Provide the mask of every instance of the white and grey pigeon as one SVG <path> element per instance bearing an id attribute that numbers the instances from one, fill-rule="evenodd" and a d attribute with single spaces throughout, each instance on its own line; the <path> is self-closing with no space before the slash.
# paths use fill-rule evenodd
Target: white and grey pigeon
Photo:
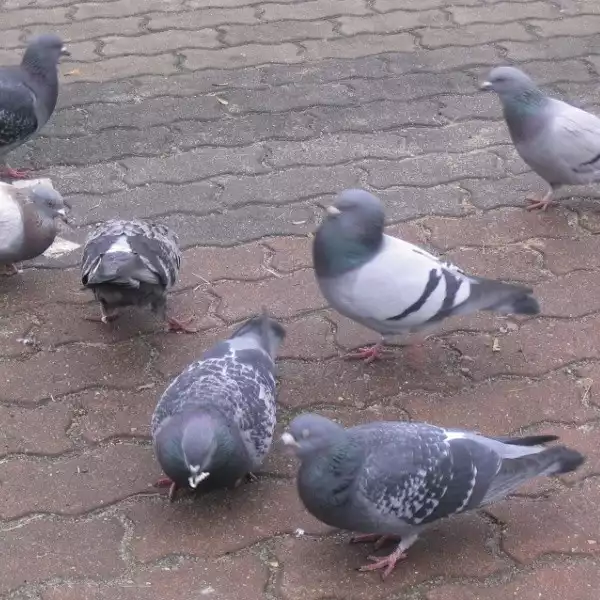
<path id="1" fill-rule="evenodd" d="M 106 323 L 117 318 L 121 308 L 131 306 L 148 307 L 168 323 L 168 331 L 183 331 L 192 333 L 196 331 L 173 317 L 167 317 L 167 293 L 176 283 L 181 263 L 181 255 L 176 234 L 165 225 L 137 220 L 109 220 L 96 226 L 85 242 L 82 261 L 82 284 L 93 291 L 95 297 L 101 304 L 101 322 Z"/>
<path id="2" fill-rule="evenodd" d="M 30 188 L 19 188 L 6 183 L 0 183 L 0 264 L 8 267 L 10 275 L 18 272 L 15 263 L 26 260 L 32 259 L 39 256 L 51 246 L 57 235 L 57 219 L 68 222 L 67 214 L 70 206 L 53 187 L 41 184 Z"/>
<path id="3" fill-rule="evenodd" d="M 421 337 L 447 317 L 469 314 L 480 310 L 493 311 L 502 314 L 538 314 L 539 306 L 530 288 L 466 274 L 455 265 L 445 262 L 414 245 L 395 237 L 384 234 L 384 211 L 379 199 L 363 189 L 345 190 L 327 210 L 328 215 L 316 233 L 313 244 L 313 262 L 318 284 L 325 298 L 334 309 L 353 320 L 381 334 L 382 338 L 378 344 L 350 356 L 371 361 L 378 357 L 387 337 L 398 334 L 419 333 Z"/>
<path id="4" fill-rule="evenodd" d="M 276 397 L 275 360 L 278 349 L 285 336 L 284 327 L 263 312 L 262 316 L 252 318 L 241 326 L 226 340 L 219 342 L 183 371 L 168 387 L 159 401 L 152 418 L 151 429 L 156 456 L 168 478 L 158 481 L 159 486 L 170 485 L 169 497 L 172 501 L 177 488 L 208 489 L 236 487 L 244 477 L 253 477 L 252 473 L 261 465 L 271 446 L 276 422 Z"/>
<path id="5" fill-rule="evenodd" d="M 541 209 L 545 211 L 552 202 L 553 192 L 564 185 L 584 185 L 600 181 L 600 118 L 586 111 L 544 94 L 526 74 L 514 67 L 503 66 L 492 69 L 486 81 L 481 84 L 481 90 L 494 90 L 499 96 L 510 135 L 516 150 L 528 166 L 549 184 L 550 190 L 541 198 L 529 197 L 530 205 L 527 210 Z"/>
<path id="6" fill-rule="evenodd" d="M 14 179 L 26 177 L 26 172 L 12 169 L 5 164 L 7 154 L 23 144 L 38 132 L 47 123 L 55 109 L 59 91 L 58 72 L 58 64 L 61 56 L 71 56 L 59 36 L 52 34 L 43 34 L 31 40 L 24 54 L 21 65 L 0 67 L 0 175 Z"/>
<path id="7" fill-rule="evenodd" d="M 374 563 L 360 568 L 367 571 L 383 569 L 383 577 L 387 576 L 426 526 L 440 519 L 487 505 L 503 498 L 534 477 L 555 475 L 575 471 L 586 459 L 578 452 L 562 446 L 544 447 L 544 443 L 556 440 L 558 436 L 542 435 L 519 438 L 488 438 L 473 432 L 438 427 L 423 423 L 393 422 L 374 422 L 349 428 L 345 428 L 322 416 L 306 413 L 295 418 L 282 438 L 283 442 L 294 449 L 301 462 L 297 477 L 297 485 L 300 497 L 307 510 L 319 520 L 331 526 L 365 534 L 352 538 L 354 542 L 377 541 L 376 548 L 381 546 L 387 539 L 402 538 L 395 551 L 384 557 L 368 557 Z"/>

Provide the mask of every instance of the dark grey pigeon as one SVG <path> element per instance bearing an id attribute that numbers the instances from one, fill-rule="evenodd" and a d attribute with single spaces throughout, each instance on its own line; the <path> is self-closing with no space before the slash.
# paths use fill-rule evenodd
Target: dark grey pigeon
<path id="1" fill-rule="evenodd" d="M 41 184 L 30 188 L 18 188 L 10 184 L 0 183 L 0 264 L 8 266 L 10 275 L 18 272 L 15 263 L 37 257 L 47 250 L 53 243 L 57 234 L 57 218 L 67 222 L 67 214 L 70 206 L 55 189 L 50 186 Z"/>
<path id="2" fill-rule="evenodd" d="M 544 443 L 556 440 L 556 436 L 537 435 L 520 438 L 488 438 L 475 433 L 456 429 L 446 429 L 423 423 L 391 422 L 375 422 L 346 429 L 330 420 L 315 414 L 303 414 L 293 420 L 281 441 L 293 448 L 301 462 L 297 478 L 299 495 L 307 510 L 318 519 L 331 526 L 365 534 L 352 541 L 378 541 L 379 546 L 388 538 L 402 538 L 395 551 L 384 557 L 368 557 L 374 563 L 360 568 L 367 571 L 383 569 L 383 577 L 387 576 L 426 526 L 440 519 L 487 505 L 503 498 L 534 477 L 555 475 L 576 470 L 586 460 L 580 453 L 562 446 L 544 447 Z"/>
<path id="3" fill-rule="evenodd" d="M 95 297 L 101 304 L 101 322 L 106 323 L 118 317 L 119 309 L 127 306 L 148 307 L 167 322 L 169 331 L 195 332 L 176 319 L 166 315 L 166 303 L 167 293 L 176 283 L 181 263 L 181 255 L 176 234 L 164 225 L 137 220 L 109 220 L 98 225 L 86 241 L 83 252 L 82 267 L 82 284 L 93 291 Z"/>
<path id="4" fill-rule="evenodd" d="M 488 80 L 481 85 L 481 89 L 495 91 L 499 96 L 512 141 L 521 158 L 542 178 L 549 184 L 550 189 L 542 198 L 530 197 L 528 210 L 541 209 L 545 211 L 552 202 L 553 192 L 564 185 L 583 185 L 600 181 L 600 118 L 579 108 L 545 95 L 525 73 L 514 67 L 503 66 L 495 68 L 489 73 Z"/>
<path id="5" fill-rule="evenodd" d="M 445 262 L 414 245 L 400 239 L 384 234 L 384 212 L 380 200 L 363 189 L 345 190 L 327 210 L 328 215 L 316 233 L 313 245 L 313 262 L 318 284 L 325 298 L 334 309 L 353 320 L 381 334 L 382 340 L 373 347 L 361 349 L 359 353 L 350 356 L 371 361 L 378 357 L 387 337 L 398 334 L 419 333 L 421 339 L 426 332 L 435 328 L 447 317 L 470 314 L 481 310 L 507 314 L 538 314 L 539 306 L 530 288 L 469 275 L 451 263 Z"/>
<path id="6" fill-rule="evenodd" d="M 70 55 L 60 38 L 53 34 L 45 34 L 32 39 L 25 52 L 20 65 L 0 68 L 0 175 L 14 179 L 26 177 L 26 173 L 12 169 L 5 164 L 5 155 L 23 144 L 39 131 L 47 123 L 55 108 L 59 92 L 58 73 L 58 64 L 61 56 Z"/>
<path id="7" fill-rule="evenodd" d="M 188 366 L 169 386 L 159 401 L 152 418 L 151 429 L 156 456 L 168 479 L 161 480 L 158 485 L 171 485 L 169 496 L 172 500 L 176 491 L 180 487 L 203 490 L 234 487 L 261 465 L 271 445 L 276 421 L 276 403 L 275 360 L 278 349 L 285 336 L 284 327 L 264 314 L 249 320 L 235 331 L 230 338 L 219 343 L 210 349 L 197 361 Z"/>

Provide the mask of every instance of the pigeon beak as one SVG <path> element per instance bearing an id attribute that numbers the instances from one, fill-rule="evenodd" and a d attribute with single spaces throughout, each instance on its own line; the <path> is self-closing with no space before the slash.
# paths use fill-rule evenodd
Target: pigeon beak
<path id="1" fill-rule="evenodd" d="M 199 483 L 209 477 L 210 473 L 208 472 L 201 472 L 199 473 L 195 473 L 191 475 L 188 479 L 189 484 L 192 489 L 196 489 Z"/>
<path id="2" fill-rule="evenodd" d="M 338 208 L 332 205 L 330 207 L 329 205 L 326 209 L 327 214 L 331 216 L 336 216 L 342 213 L 341 212 Z"/>
<path id="3" fill-rule="evenodd" d="M 492 83 L 489 81 L 485 81 L 480 84 L 479 89 L 482 91 L 490 91 L 493 87 Z"/>
<path id="4" fill-rule="evenodd" d="M 56 211 L 58 214 L 60 219 L 66 224 L 70 224 L 70 221 L 67 215 L 67 210 L 63 208 L 64 209 L 59 209 Z"/>
<path id="5" fill-rule="evenodd" d="M 292 434 L 286 432 L 282 434 L 281 439 L 284 445 L 289 446 L 296 447 L 300 447 L 300 445 L 295 439 Z"/>
<path id="6" fill-rule="evenodd" d="M 71 57 L 71 54 L 68 50 L 66 46 L 64 46 L 61 48 L 60 55 L 62 56 Z"/>

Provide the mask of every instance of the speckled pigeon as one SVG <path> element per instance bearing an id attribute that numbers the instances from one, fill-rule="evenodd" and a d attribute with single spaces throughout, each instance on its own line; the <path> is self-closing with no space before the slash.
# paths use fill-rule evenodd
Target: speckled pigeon
<path id="1" fill-rule="evenodd" d="M 157 485 L 171 485 L 169 496 L 172 501 L 177 488 L 208 489 L 235 487 L 261 465 L 271 445 L 276 421 L 276 403 L 275 360 L 278 349 L 285 336 L 285 329 L 263 312 L 262 316 L 252 318 L 241 326 L 227 339 L 213 346 L 197 361 L 188 366 L 168 387 L 159 401 L 152 418 L 151 428 L 156 456 L 168 478 L 160 481 Z"/>
<path id="2" fill-rule="evenodd" d="M 137 220 L 109 220 L 98 225 L 86 241 L 83 252 L 82 267 L 82 284 L 93 291 L 95 297 L 101 304 L 101 322 L 106 323 L 117 318 L 120 308 L 129 306 L 148 307 L 168 323 L 168 331 L 196 332 L 177 319 L 166 315 L 166 293 L 176 284 L 181 262 L 181 255 L 176 234 L 164 225 Z"/>
<path id="3" fill-rule="evenodd" d="M 534 477 L 565 473 L 576 470 L 586 459 L 580 453 L 562 446 L 544 447 L 544 443 L 556 440 L 557 436 L 541 435 L 518 438 L 490 438 L 471 432 L 455 429 L 446 429 L 423 423 L 391 422 L 375 422 L 345 429 L 327 418 L 309 413 L 296 417 L 282 437 L 283 442 L 294 449 L 301 462 L 297 478 L 299 495 L 307 510 L 318 519 L 331 526 L 363 533 L 352 541 L 379 541 L 378 546 L 388 538 L 402 538 L 395 551 L 384 557 L 368 557 L 373 563 L 360 570 L 383 570 L 383 577 L 387 576 L 427 525 L 443 518 L 487 505 L 503 498 Z"/>
<path id="4" fill-rule="evenodd" d="M 18 188 L 10 184 L 0 183 L 0 264 L 9 266 L 10 274 L 18 273 L 17 267 L 14 263 L 35 258 L 47 250 L 53 243 L 57 234 L 57 226 L 56 219 L 60 219 L 67 223 L 67 213 L 70 206 L 62 197 L 60 193 L 50 186 L 41 184 L 30 188 Z"/>
<path id="5" fill-rule="evenodd" d="M 417 340 L 447 317 L 469 314 L 480 310 L 491 311 L 503 314 L 538 314 L 539 306 L 530 288 L 469 275 L 451 263 L 445 262 L 414 245 L 397 238 L 384 234 L 384 212 L 380 200 L 363 189 L 343 191 L 334 204 L 327 209 L 328 215 L 316 233 L 313 245 L 313 260 L 317 281 L 324 296 L 332 307 L 342 314 L 381 334 L 383 339 L 376 345 L 349 356 L 371 361 L 378 357 L 387 337 L 397 334 L 420 333 Z"/>
<path id="6" fill-rule="evenodd" d="M 58 96 L 59 87 L 57 70 L 60 57 L 69 54 L 60 38 L 53 34 L 44 34 L 35 38 L 29 43 L 20 65 L 0 68 L 0 164 L 0 175 L 14 179 L 26 177 L 26 172 L 12 169 L 4 163 L 6 154 L 25 143 L 47 123 L 55 108 Z"/>
<path id="7" fill-rule="evenodd" d="M 552 202 L 553 192 L 564 185 L 582 185 L 600 181 L 600 118 L 583 110 L 544 94 L 526 74 L 514 67 L 503 66 L 495 68 L 489 73 L 488 80 L 481 84 L 481 90 L 493 90 L 499 95 L 511 138 L 519 155 L 533 170 L 549 184 L 550 190 L 541 198 L 529 197 L 530 205 L 527 210 L 541 209 L 545 211 Z"/>

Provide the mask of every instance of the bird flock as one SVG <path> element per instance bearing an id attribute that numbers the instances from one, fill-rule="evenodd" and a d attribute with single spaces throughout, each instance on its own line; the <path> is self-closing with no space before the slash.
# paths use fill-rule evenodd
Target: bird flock
<path id="1" fill-rule="evenodd" d="M 398 543 L 388 556 L 371 556 L 362 570 L 378 570 L 387 577 L 426 526 L 442 518 L 484 506 L 505 497 L 530 479 L 575 471 L 586 459 L 578 451 L 554 444 L 556 435 L 489 438 L 474 432 L 409 422 L 375 422 L 346 428 L 318 414 L 304 413 L 293 419 L 280 441 L 298 457 L 297 489 L 305 508 L 325 524 L 359 533 L 352 541 L 373 541 L 377 550 L 389 539 Z M 370 362 L 381 357 L 388 337 L 411 334 L 407 353 L 416 362 L 421 341 L 446 318 L 483 311 L 507 314 L 537 315 L 541 310 L 531 288 L 472 275 L 412 244 L 384 233 L 385 212 L 379 199 L 363 189 L 342 190 L 327 212 L 313 239 L 313 266 L 319 289 L 333 309 L 381 335 L 380 342 L 347 356 Z M 276 357 L 287 332 L 264 308 L 227 338 L 209 349 L 172 381 L 158 401 L 150 422 L 155 455 L 166 476 L 156 484 L 168 487 L 171 501 L 179 489 L 199 491 L 236 487 L 245 480 L 253 480 L 273 443 L 276 420 Z M 600 118 L 544 94 L 527 75 L 512 66 L 495 67 L 480 88 L 498 93 L 512 142 L 520 156 L 550 187 L 542 198 L 531 198 L 529 209 L 546 210 L 559 186 L 591 183 L 600 180 Z M 114 219 L 98 224 L 84 243 L 81 271 L 82 283 L 101 305 L 98 320 L 105 324 L 117 318 L 122 307 L 147 307 L 165 322 L 168 331 L 195 333 L 194 329 L 167 312 L 167 294 L 177 281 L 182 257 L 176 233 L 160 223 Z M 38 133 L 52 115 L 58 98 L 58 63 L 68 53 L 60 37 L 46 33 L 30 41 L 20 65 L 0 68 L 0 173 L 11 180 L 28 176 L 4 163 L 6 155 Z M 18 262 L 39 256 L 54 242 L 59 218 L 67 222 L 71 207 L 53 187 L 41 184 L 27 189 L 0 182 L 0 263 L 14 276 Z"/>

